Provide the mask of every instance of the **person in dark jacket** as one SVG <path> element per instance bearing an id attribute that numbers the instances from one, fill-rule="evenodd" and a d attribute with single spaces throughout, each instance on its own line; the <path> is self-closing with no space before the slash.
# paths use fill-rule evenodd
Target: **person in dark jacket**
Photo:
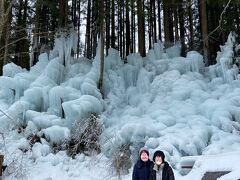
<path id="1" fill-rule="evenodd" d="M 132 180 L 149 180 L 150 173 L 150 169 L 153 165 L 153 163 L 154 162 L 150 161 L 149 156 L 149 152 L 147 148 L 145 147 L 144 147 L 140 149 L 139 154 L 139 159 L 135 165 L 134 166 L 132 177 Z"/>
<path id="2" fill-rule="evenodd" d="M 169 165 L 165 160 L 165 156 L 163 152 L 158 150 L 154 153 L 153 158 L 154 163 L 151 168 L 150 171 L 150 176 L 149 180 L 175 180 L 174 174 L 172 169 Z"/>

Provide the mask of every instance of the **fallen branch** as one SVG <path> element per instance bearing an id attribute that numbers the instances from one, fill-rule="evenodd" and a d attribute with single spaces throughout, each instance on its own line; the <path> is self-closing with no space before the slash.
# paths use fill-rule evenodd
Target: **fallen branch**
<path id="1" fill-rule="evenodd" d="M 14 121 L 14 119 L 7 114 L 2 110 L 0 108 L 0 112 L 1 112 L 7 117 L 11 120 Z"/>

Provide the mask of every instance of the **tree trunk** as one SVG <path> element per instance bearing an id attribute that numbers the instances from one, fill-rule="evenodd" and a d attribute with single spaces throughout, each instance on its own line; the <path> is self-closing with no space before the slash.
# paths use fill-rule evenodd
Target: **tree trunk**
<path id="1" fill-rule="evenodd" d="M 39 47 L 40 46 L 39 43 L 39 20 L 40 8 L 41 4 L 40 0 L 37 0 L 36 5 L 36 12 L 34 18 L 34 24 L 35 26 L 33 30 L 33 45 L 32 50 L 33 48 L 32 57 L 32 63 L 30 63 L 30 66 L 32 66 L 36 64 L 38 60 L 39 59 L 37 59 L 40 52 L 38 51 L 40 50 Z"/>
<path id="2" fill-rule="evenodd" d="M 124 3 L 125 2 L 121 1 L 122 11 L 121 15 L 122 17 L 122 27 L 121 31 L 122 37 L 122 56 L 125 60 L 125 47 L 126 49 L 125 43 L 126 45 L 125 40 L 125 8 Z"/>
<path id="3" fill-rule="evenodd" d="M 77 0 L 72 0 L 72 18 L 73 26 L 76 27 L 77 27 Z"/>
<path id="4" fill-rule="evenodd" d="M 46 34 L 48 30 L 47 27 L 48 20 L 47 22 L 48 9 L 46 5 L 42 4 L 41 0 L 40 2 L 41 4 L 39 18 L 39 31 L 41 34 L 39 37 L 40 40 L 39 45 L 40 46 L 39 49 L 41 49 L 41 46 L 45 45 L 45 43 L 46 45 L 48 40 Z"/>
<path id="5" fill-rule="evenodd" d="M 160 4 L 161 0 L 159 0 L 157 1 L 158 9 L 158 28 L 159 38 L 157 38 L 161 41 L 162 41 L 162 37 L 161 32 L 162 34 L 161 30 L 162 26 L 161 28 L 161 8 Z"/>
<path id="6" fill-rule="evenodd" d="M 68 14 L 67 9 L 68 11 L 68 0 L 59 0 L 59 28 L 61 28 L 65 29 L 67 26 Z"/>
<path id="7" fill-rule="evenodd" d="M 86 28 L 85 41 L 85 45 L 86 43 L 85 48 L 85 56 L 90 59 L 91 57 L 91 51 L 90 53 L 91 48 L 90 45 L 91 47 L 90 38 L 90 25 L 91 21 L 90 23 L 91 8 L 91 0 L 88 0 L 87 11 L 87 21 Z"/>
<path id="8" fill-rule="evenodd" d="M 120 1 L 118 5 L 119 5 L 118 17 L 119 21 L 118 23 L 119 25 L 118 30 L 119 40 L 119 44 L 118 48 L 120 52 L 120 57 L 123 57 L 123 40 L 122 33 L 123 35 L 122 28 L 123 30 L 122 26 L 123 26 L 122 20 L 123 22 L 122 17 L 122 9 L 123 9 L 122 5 L 122 1 Z"/>
<path id="9" fill-rule="evenodd" d="M 115 45 L 116 38 L 115 33 L 115 0 L 112 0 L 112 4 L 111 7 L 112 5 L 111 20 L 111 46 L 112 48 L 116 48 Z"/>
<path id="10" fill-rule="evenodd" d="M 179 10 L 178 8 L 179 14 L 178 12 L 179 16 L 180 32 L 181 49 L 181 56 L 185 57 L 186 56 L 185 51 L 186 51 L 185 42 L 185 34 L 184 19 L 184 10 L 182 6 L 183 5 L 179 5 Z M 184 1 L 179 1 L 182 2 Z"/>
<path id="11" fill-rule="evenodd" d="M 28 1 L 23 2 L 23 0 L 20 0 L 19 3 L 19 7 L 17 11 L 16 12 L 17 16 L 16 17 L 16 23 L 15 30 L 19 32 L 17 33 L 16 34 L 16 38 L 17 42 L 15 44 L 15 52 L 14 63 L 22 67 L 23 68 L 29 69 L 29 54 L 28 56 L 29 50 L 29 45 L 27 32 L 26 28 L 27 10 L 27 5 Z"/>
<path id="12" fill-rule="evenodd" d="M 150 0 L 149 6 L 148 9 L 149 9 L 148 12 L 148 29 L 149 39 L 148 37 L 149 41 L 149 49 L 153 48 L 152 47 L 152 41 L 153 35 L 152 31 L 153 27 L 152 29 L 153 24 L 152 13 L 153 15 L 152 10 L 152 0 Z"/>
<path id="13" fill-rule="evenodd" d="M 201 31 L 203 42 L 203 55 L 205 62 L 206 65 L 209 65 L 209 55 L 208 48 L 209 50 L 208 34 L 207 19 L 206 2 L 205 0 L 200 0 L 200 19 L 201 27 Z"/>
<path id="14" fill-rule="evenodd" d="M 132 41 L 131 45 L 130 52 L 131 53 L 135 52 L 135 42 L 136 44 L 135 39 L 135 1 L 133 0 L 131 0 L 131 37 Z"/>
<path id="15" fill-rule="evenodd" d="M 78 14 L 77 23 L 77 30 L 78 34 L 77 49 L 77 57 L 81 56 L 80 55 L 80 37 L 81 39 L 80 34 L 80 28 L 81 24 L 80 17 L 81 12 L 80 7 L 80 0 L 78 0 L 77 3 Z M 90 59 L 92 56 L 92 52 L 90 49 Z"/>
<path id="16" fill-rule="evenodd" d="M 3 165 L 4 157 L 3 155 L 0 155 L 0 179 L 2 175 L 2 169 Z"/>
<path id="17" fill-rule="evenodd" d="M 130 27 L 129 12 L 129 7 L 130 3 L 129 5 L 129 0 L 126 0 L 126 57 L 129 55 L 130 47 L 131 40 L 130 35 Z"/>
<path id="18" fill-rule="evenodd" d="M 106 13 L 105 17 L 106 21 L 106 34 L 105 38 L 106 42 L 106 55 L 108 55 L 108 50 L 110 47 L 110 17 L 111 19 L 110 14 L 110 0 L 106 0 L 105 3 L 106 1 L 105 15 Z"/>
<path id="19" fill-rule="evenodd" d="M 27 37 L 28 37 L 27 31 L 26 27 L 27 29 L 27 14 L 28 6 L 28 2 L 29 1 L 25 0 L 23 10 L 24 10 L 23 15 L 23 26 L 26 30 L 25 29 L 25 34 L 23 35 L 27 38 L 24 40 L 26 42 L 24 43 L 26 46 L 24 49 L 24 54 L 22 56 L 22 65 L 23 63 L 22 67 L 28 69 L 29 71 L 30 67 L 30 61 L 29 63 L 30 58 L 28 54 L 29 54 L 29 49 L 30 45 L 28 41 Z"/>
<path id="20" fill-rule="evenodd" d="M 239 38 L 240 36 L 240 16 L 239 18 L 240 10 L 240 5 L 237 5 L 237 9 L 236 18 L 236 24 L 237 34 Z"/>
<path id="21" fill-rule="evenodd" d="M 92 45 L 93 57 L 97 56 L 96 55 L 97 41 L 97 36 L 99 32 L 99 22 L 97 20 L 99 19 L 98 15 L 99 16 L 98 12 L 99 8 L 98 1 L 96 1 L 94 0 L 93 3 L 92 18 Z"/>
<path id="22" fill-rule="evenodd" d="M 175 31 L 175 42 L 178 41 L 179 41 L 179 32 L 178 23 L 179 25 L 178 19 L 180 18 L 181 14 L 179 14 L 184 12 L 178 12 L 177 9 L 178 11 L 178 6 L 174 6 L 174 13 L 173 11 L 174 15 L 174 25 L 175 29 L 174 27 Z"/>
<path id="23" fill-rule="evenodd" d="M 156 43 L 157 42 L 156 27 L 156 15 L 155 4 L 155 0 L 150 1 L 152 2 L 152 6 L 153 16 L 153 43 Z"/>
<path id="24" fill-rule="evenodd" d="M 12 0 L 8 6 L 9 7 L 5 7 L 5 2 L 4 0 L 0 0 L 0 41 L 2 37 L 2 33 L 7 20 L 10 13 L 12 9 L 12 5 L 14 4 L 16 0 Z"/>
<path id="25" fill-rule="evenodd" d="M 100 14 L 100 38 L 101 42 L 100 59 L 100 74 L 98 83 L 98 87 L 101 93 L 103 98 L 104 98 L 103 84 L 104 70 L 104 32 L 103 34 L 104 28 L 104 11 L 105 13 L 104 8 L 104 0 L 101 0 L 100 5 L 101 9 Z"/>
<path id="26" fill-rule="evenodd" d="M 8 63 L 7 56 L 8 58 L 8 52 L 9 48 L 8 47 L 10 34 L 10 30 L 11 26 L 10 26 L 12 18 L 13 17 L 9 15 L 7 22 L 6 20 L 6 25 L 5 40 L 4 54 L 3 65 L 4 65 Z"/>
<path id="27" fill-rule="evenodd" d="M 0 42 L 2 38 L 2 33 L 6 22 L 5 15 L 5 1 L 4 0 L 0 0 Z"/>
<path id="28" fill-rule="evenodd" d="M 170 4 L 169 0 L 163 0 L 163 10 L 164 22 L 164 26 L 165 42 L 165 46 L 167 47 L 171 46 L 174 40 L 173 32 L 173 28 L 172 15 L 171 17 L 172 11 L 170 5 Z"/>
<path id="29" fill-rule="evenodd" d="M 144 1 L 140 0 L 137 0 L 137 9 L 138 25 L 138 50 L 141 56 L 144 57 L 146 56 L 145 43 L 145 23 L 144 16 L 145 18 L 144 7 Z"/>
<path id="30" fill-rule="evenodd" d="M 189 46 L 189 50 L 193 50 L 194 49 L 193 45 L 194 41 L 193 32 L 194 34 L 193 29 L 193 17 L 192 8 L 190 4 L 188 7 L 189 24 L 190 38 Z M 191 0 L 187 1 L 190 3 L 191 3 Z"/>

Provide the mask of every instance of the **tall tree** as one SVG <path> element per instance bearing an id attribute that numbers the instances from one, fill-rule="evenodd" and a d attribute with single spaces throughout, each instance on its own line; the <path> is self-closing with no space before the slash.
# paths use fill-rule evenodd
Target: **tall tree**
<path id="1" fill-rule="evenodd" d="M 164 27 L 165 43 L 166 47 L 170 46 L 174 41 L 173 28 L 173 24 L 172 11 L 171 2 L 168 0 L 163 0 L 163 9 Z"/>
<path id="2" fill-rule="evenodd" d="M 130 23 L 129 12 L 129 8 L 130 4 L 129 0 L 126 0 L 126 56 L 128 56 L 130 51 L 131 42 L 130 35 Z"/>
<path id="3" fill-rule="evenodd" d="M 148 42 L 149 46 L 149 49 L 151 49 L 153 44 L 153 18 L 152 14 L 153 16 L 152 0 L 149 0 L 151 1 L 147 4 L 148 14 L 147 12 L 148 18 L 147 17 L 148 27 L 148 36 L 149 44 Z"/>
<path id="4" fill-rule="evenodd" d="M 35 4 L 36 14 L 35 12 L 34 23 L 35 27 L 33 29 L 33 41 L 32 50 L 33 48 L 32 57 L 32 61 L 33 61 L 31 65 L 33 65 L 37 63 L 37 57 L 39 54 L 39 29 L 40 25 L 39 18 L 41 3 L 40 0 L 37 0 Z"/>
<path id="5" fill-rule="evenodd" d="M 135 36 L 136 32 L 135 34 L 135 0 L 131 0 L 130 4 L 131 8 L 131 38 L 132 40 L 130 52 L 132 53 L 135 52 L 135 38 L 136 40 Z"/>
<path id="6" fill-rule="evenodd" d="M 77 27 L 77 0 L 72 0 L 71 14 L 73 26 L 76 27 Z"/>
<path id="7" fill-rule="evenodd" d="M 206 66 L 207 65 L 209 64 L 209 53 L 208 48 L 209 50 L 208 32 L 207 17 L 206 1 L 204 0 L 200 0 L 199 4 L 200 6 L 200 15 L 201 31 L 203 43 L 203 54 Z"/>
<path id="8" fill-rule="evenodd" d="M 155 6 L 156 4 L 155 3 L 156 1 L 155 0 L 151 0 L 151 2 L 152 6 L 151 4 L 153 15 L 153 41 L 154 43 L 157 42 L 157 31 L 156 22 L 157 24 L 156 19 L 156 13 Z"/>
<path id="9" fill-rule="evenodd" d="M 6 23 L 8 19 L 8 17 L 10 13 L 12 6 L 15 2 L 17 0 L 12 0 L 7 7 L 5 4 L 6 4 L 5 0 L 0 0 L 0 40 L 2 36 L 2 32 Z"/>
<path id="10" fill-rule="evenodd" d="M 123 4 L 122 2 L 124 1 L 118 0 L 118 49 L 120 52 L 120 56 L 123 57 L 123 13 L 122 15 L 123 9 Z"/>
<path id="11" fill-rule="evenodd" d="M 26 0 L 19 0 L 19 3 L 17 7 L 14 7 L 18 9 L 17 13 L 16 26 L 15 28 L 18 33 L 16 33 L 15 41 L 16 39 L 17 41 L 15 44 L 15 55 L 14 60 L 15 64 L 16 64 L 24 68 L 29 69 L 30 67 L 29 58 L 30 60 L 28 53 L 29 55 L 29 43 L 27 31 L 27 11 L 28 1 Z"/>
<path id="12" fill-rule="evenodd" d="M 91 0 L 88 0 L 87 9 L 87 22 L 86 26 L 85 41 L 85 56 L 90 59 L 91 57 L 91 39 L 90 34 L 91 36 L 90 28 L 91 20 L 90 22 L 91 18 Z"/>
<path id="13" fill-rule="evenodd" d="M 101 45 L 100 50 L 100 72 L 98 84 L 98 87 L 104 99 L 103 83 L 104 71 L 104 14 L 105 10 L 104 5 L 104 0 L 100 0 L 100 6 L 101 8 L 99 20 L 100 26 L 100 41 Z"/>
<path id="14" fill-rule="evenodd" d="M 97 1 L 93 1 L 92 10 L 92 24 L 91 28 L 92 34 L 91 32 L 92 36 L 92 47 L 91 45 L 92 49 L 92 55 L 94 58 L 96 54 L 97 42 L 97 37 L 99 33 L 99 28 L 100 30 L 99 25 L 100 21 L 99 20 L 99 2 Z M 100 13 L 102 10 L 101 8 L 101 10 Z"/>
<path id="15" fill-rule="evenodd" d="M 162 30 L 161 23 L 161 2 L 160 4 L 161 0 L 157 0 L 158 14 L 158 38 L 161 42 L 162 40 L 162 33 L 161 28 Z"/>
<path id="16" fill-rule="evenodd" d="M 5 33 L 4 53 L 3 60 L 3 65 L 7 64 L 8 60 L 9 46 L 10 33 L 11 27 L 12 15 L 9 15 L 7 21 L 6 20 L 5 30 L 6 28 Z M 0 47 L 1 49 L 1 45 Z"/>
<path id="17" fill-rule="evenodd" d="M 125 10 L 124 1 L 121 1 L 122 12 L 121 15 L 121 25 L 122 23 L 121 29 L 122 43 L 122 51 L 121 55 L 122 53 L 122 58 L 126 59 L 125 58 L 125 47 L 126 49 L 125 44 L 126 44 L 125 41 Z"/>
<path id="18" fill-rule="evenodd" d="M 15 0 L 13 0 L 9 2 L 5 0 L 0 0 L 0 75 L 2 75 L 2 67 L 7 63 L 7 59 L 9 47 L 8 42 L 9 42 L 10 28 L 12 13 L 12 7 L 15 2 Z"/>
<path id="19" fill-rule="evenodd" d="M 185 34 L 184 15 L 183 0 L 180 0 L 180 2 L 178 6 L 179 21 L 180 29 L 180 33 L 181 49 L 181 56 L 185 56 L 186 51 L 185 42 Z"/>
<path id="20" fill-rule="evenodd" d="M 7 3 L 3 0 L 0 0 L 0 75 L 2 75 L 2 67 L 7 63 L 7 59 L 9 50 L 9 44 L 8 46 L 9 41 L 10 29 L 11 25 L 10 27 L 11 22 L 12 14 L 11 14 L 13 2 L 9 3 Z"/>
<path id="21" fill-rule="evenodd" d="M 188 0 L 188 14 L 189 28 L 190 37 L 189 44 L 189 50 L 193 50 L 194 47 L 193 46 L 194 41 L 193 34 L 193 15 L 192 8 L 192 4 L 191 0 Z"/>
<path id="22" fill-rule="evenodd" d="M 137 0 L 137 8 L 138 30 L 138 50 L 141 56 L 144 57 L 146 56 L 145 41 L 145 20 L 144 5 L 144 1 L 142 0 Z"/>
<path id="23" fill-rule="evenodd" d="M 179 7 L 179 3 L 180 5 L 179 1 L 175 1 L 176 3 L 176 5 L 173 5 L 173 9 L 174 23 L 174 28 L 175 34 L 174 32 L 175 38 L 175 42 L 178 41 L 179 41 L 179 27 L 180 21 L 179 23 L 180 19 L 180 13 L 182 13 L 184 12 L 180 12 L 178 11 Z"/>
<path id="24" fill-rule="evenodd" d="M 33 29 L 33 39 L 32 50 L 33 48 L 32 57 L 32 61 L 33 61 L 31 65 L 34 65 L 38 60 L 38 58 L 37 58 L 40 53 L 49 51 L 49 49 L 53 47 L 54 41 L 54 35 L 57 29 L 58 29 L 59 21 L 59 16 L 58 14 L 60 10 L 59 9 L 57 0 L 47 1 L 49 0 L 37 0 L 34 6 L 35 11 L 33 19 L 29 19 L 32 23 Z"/>
<path id="25" fill-rule="evenodd" d="M 81 18 L 81 13 L 80 6 L 81 8 L 80 0 L 77 0 L 76 4 L 77 8 L 76 6 L 77 14 L 77 32 L 78 36 L 77 47 L 77 57 L 81 56 L 80 55 L 80 45 L 81 47 L 80 42 L 81 44 L 80 38 L 81 34 L 80 32 L 81 20 L 80 16 Z M 92 53 L 92 48 L 91 51 Z"/>
<path id="26" fill-rule="evenodd" d="M 59 27 L 64 29 L 65 28 L 67 27 L 68 17 L 68 0 L 59 0 Z"/>
<path id="27" fill-rule="evenodd" d="M 105 12 L 105 19 L 106 29 L 105 27 L 106 31 L 106 37 L 105 35 L 106 44 L 106 53 L 108 56 L 108 50 L 110 47 L 110 18 L 111 20 L 110 13 L 111 13 L 110 10 L 111 12 L 110 8 L 110 4 L 111 4 L 110 0 L 105 0 L 105 7 L 106 5 Z"/>
<path id="28" fill-rule="evenodd" d="M 115 29 L 115 0 L 112 0 L 111 3 L 111 47 L 114 48 L 115 48 L 115 42 L 116 44 L 115 40 L 116 42 Z"/>

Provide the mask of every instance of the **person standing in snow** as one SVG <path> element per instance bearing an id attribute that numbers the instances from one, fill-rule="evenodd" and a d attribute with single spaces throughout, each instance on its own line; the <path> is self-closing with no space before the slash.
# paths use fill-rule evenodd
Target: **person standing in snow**
<path id="1" fill-rule="evenodd" d="M 165 160 L 165 156 L 163 152 L 158 150 L 154 153 L 153 158 L 154 163 L 151 168 L 150 171 L 150 176 L 149 180 L 175 180 L 174 174 L 172 169 L 169 165 Z"/>
<path id="2" fill-rule="evenodd" d="M 135 165 L 134 166 L 132 177 L 132 180 L 149 180 L 150 173 L 150 169 L 153 165 L 153 163 L 154 162 L 150 161 L 149 156 L 149 152 L 147 148 L 145 147 L 144 147 L 139 150 L 139 159 Z"/>

